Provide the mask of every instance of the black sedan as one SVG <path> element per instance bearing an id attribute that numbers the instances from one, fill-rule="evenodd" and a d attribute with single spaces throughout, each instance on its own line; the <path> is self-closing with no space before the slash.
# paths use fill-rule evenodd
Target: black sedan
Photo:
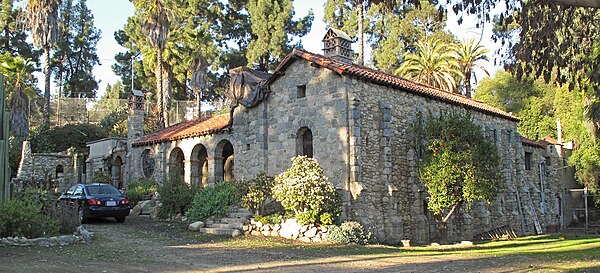
<path id="1" fill-rule="evenodd" d="M 78 184 L 72 187 L 60 196 L 59 203 L 78 208 L 79 218 L 82 224 L 89 218 L 114 217 L 118 223 L 122 223 L 129 214 L 131 209 L 129 201 L 119 190 L 112 186 L 105 184 L 96 183 L 94 184 Z"/>

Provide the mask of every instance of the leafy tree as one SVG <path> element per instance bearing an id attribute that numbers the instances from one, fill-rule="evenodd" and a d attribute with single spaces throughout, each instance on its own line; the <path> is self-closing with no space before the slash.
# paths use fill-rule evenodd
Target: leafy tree
<path id="1" fill-rule="evenodd" d="M 425 122 L 421 117 L 413 126 L 415 132 L 419 139 L 418 143 L 427 143 L 419 171 L 420 180 L 426 185 L 428 194 L 428 210 L 433 213 L 440 233 L 440 239 L 443 243 L 447 243 L 447 224 L 453 214 L 465 203 L 481 200 L 491 203 L 496 197 L 502 186 L 500 170 L 500 157 L 496 148 L 483 134 L 482 129 L 474 123 L 470 115 L 453 112 L 448 112 L 436 117 L 429 114 Z"/>
<path id="2" fill-rule="evenodd" d="M 61 37 L 56 45 L 56 51 L 54 55 L 54 60 L 57 71 L 56 77 L 64 95 L 73 98 L 80 97 L 91 98 L 95 98 L 98 83 L 94 77 L 92 71 L 93 67 L 99 63 L 99 59 L 96 53 L 96 46 L 100 38 L 100 32 L 93 24 L 94 20 L 93 16 L 87 7 L 86 0 L 80 0 L 74 4 L 72 0 L 65 0 L 62 4 L 60 10 L 60 17 L 61 21 L 60 26 Z"/>
<path id="3" fill-rule="evenodd" d="M 483 71 L 489 76 L 489 72 L 485 69 L 486 68 L 477 62 L 482 61 L 487 61 L 488 59 L 485 54 L 490 51 L 486 49 L 479 43 L 475 44 L 475 39 L 469 40 L 464 40 L 460 42 L 456 50 L 458 57 L 457 61 L 458 61 L 461 73 L 463 76 L 464 93 L 467 97 L 471 97 L 472 91 L 471 86 L 471 82 L 472 76 L 475 76 L 474 70 L 474 68 L 478 68 Z M 475 82 L 477 81 L 476 76 L 475 78 Z"/>
<path id="4" fill-rule="evenodd" d="M 267 71 L 274 69 L 275 65 L 281 61 L 291 50 L 288 46 L 294 37 L 298 37 L 303 36 L 310 31 L 314 16 L 311 9 L 308 15 L 302 18 L 298 21 L 293 20 L 294 11 L 292 3 L 292 0 L 249 0 L 246 6 L 246 10 L 250 18 L 252 35 L 248 47 L 247 58 L 249 63 L 253 64 L 258 70 Z"/>
<path id="5" fill-rule="evenodd" d="M 34 45 L 43 49 L 45 58 L 44 74 L 45 78 L 44 99 L 44 123 L 49 124 L 50 106 L 50 80 L 51 76 L 50 57 L 51 49 L 58 39 L 58 10 L 62 0 L 28 0 L 25 9 L 26 26 L 31 33 Z"/>
<path id="6" fill-rule="evenodd" d="M 85 143 L 92 141 L 101 139 L 109 136 L 105 129 L 97 125 L 89 124 L 69 124 L 64 126 L 51 128 L 41 126 L 32 131 L 30 137 L 32 152 L 36 153 L 53 152 L 61 152 L 73 147 L 79 151 L 87 151 L 88 149 Z"/>
<path id="7" fill-rule="evenodd" d="M 456 82 L 455 78 L 462 74 L 458 67 L 458 63 L 453 51 L 454 45 L 444 43 L 438 40 L 430 40 L 416 43 L 418 49 L 416 53 L 406 53 L 404 56 L 404 62 L 394 73 L 420 83 L 439 88 L 445 91 L 452 92 L 456 90 Z"/>
<path id="8" fill-rule="evenodd" d="M 9 53 L 13 55 L 18 56 L 26 60 L 29 60 L 37 66 L 39 61 L 39 52 L 34 50 L 32 45 L 26 41 L 28 35 L 19 26 L 24 25 L 25 23 L 22 13 L 23 13 L 22 8 L 14 8 L 14 0 L 2 0 L 0 3 L 0 53 Z"/>

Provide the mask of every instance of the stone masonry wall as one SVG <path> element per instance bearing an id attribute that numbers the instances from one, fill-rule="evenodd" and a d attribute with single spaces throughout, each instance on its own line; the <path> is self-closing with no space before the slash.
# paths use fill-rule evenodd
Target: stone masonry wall
<path id="1" fill-rule="evenodd" d="M 508 224 L 522 234 L 534 232 L 533 214 L 544 220 L 544 224 L 553 223 L 553 218 L 539 211 L 533 206 L 535 194 L 530 194 L 531 185 L 524 182 L 523 150 L 519 136 L 516 130 L 516 122 L 496 117 L 423 97 L 350 78 L 346 78 L 346 82 L 352 102 L 351 112 L 356 109 L 361 114 L 352 121 L 360 129 L 358 135 L 359 143 L 355 145 L 356 156 L 360 159 L 360 170 L 351 176 L 359 178 L 351 182 L 352 205 L 350 218 L 359 221 L 372 230 L 379 241 L 397 243 L 403 239 L 409 239 L 419 242 L 426 242 L 435 238 L 436 232 L 434 221 L 426 208 L 426 190 L 419 181 L 417 171 L 417 156 L 414 149 L 415 143 L 410 127 L 416 119 L 416 113 L 421 112 L 426 116 L 428 111 L 437 116 L 441 111 L 456 110 L 469 111 L 476 121 L 496 144 L 503 161 L 503 178 L 506 188 L 493 204 L 489 205 L 479 202 L 465 206 L 452 219 L 449 228 L 449 239 L 454 240 L 471 240 L 473 235 Z M 548 204 L 547 214 L 556 214 L 556 207 L 552 204 Z M 555 187 L 548 186 L 546 195 L 550 196 L 554 194 Z M 353 134 L 358 130 L 351 128 Z"/>

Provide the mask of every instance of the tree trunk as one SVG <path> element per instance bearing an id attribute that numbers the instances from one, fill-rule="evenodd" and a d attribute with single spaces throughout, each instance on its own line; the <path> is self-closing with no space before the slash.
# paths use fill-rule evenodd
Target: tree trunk
<path id="1" fill-rule="evenodd" d="M 43 106 L 44 112 L 43 121 L 48 127 L 50 124 L 50 83 L 51 79 L 50 60 L 50 47 L 45 45 L 44 49 L 45 59 L 44 74 L 45 78 L 44 97 L 44 108 Z"/>
<path id="2" fill-rule="evenodd" d="M 363 27 L 364 19 L 364 10 L 362 0 L 359 0 L 357 4 L 358 14 L 358 44 L 359 48 L 358 57 L 358 64 L 360 65 L 364 65 L 364 25 Z"/>
<path id="3" fill-rule="evenodd" d="M 439 243 L 442 245 L 448 244 L 448 235 L 447 222 L 445 222 L 440 219 L 441 220 L 436 219 L 436 226 L 438 231 L 439 239 Z"/>
<path id="4" fill-rule="evenodd" d="M 171 125 L 170 115 L 172 100 L 172 94 L 171 89 L 172 91 L 171 79 L 172 77 L 171 68 L 165 65 L 164 67 L 163 65 L 163 70 L 162 74 L 163 80 L 162 84 L 163 86 L 163 104 L 165 108 L 165 115 L 163 118 L 165 122 L 165 126 L 167 127 Z"/>
<path id="5" fill-rule="evenodd" d="M 157 119 L 157 129 L 161 129 L 165 128 L 165 122 L 164 117 L 166 116 L 164 104 L 163 93 L 162 70 L 163 70 L 162 63 L 162 51 L 158 48 L 157 60 L 157 64 L 155 73 L 156 83 L 157 105 L 158 112 Z"/>
<path id="6" fill-rule="evenodd" d="M 470 98 L 472 97 L 471 90 L 471 78 L 470 71 L 469 73 L 464 75 L 465 79 L 464 81 L 465 83 L 465 97 L 466 95 L 469 99 Z"/>

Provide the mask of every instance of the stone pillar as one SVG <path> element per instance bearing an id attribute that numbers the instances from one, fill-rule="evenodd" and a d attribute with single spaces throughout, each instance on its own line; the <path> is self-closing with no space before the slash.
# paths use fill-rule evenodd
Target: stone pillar
<path id="1" fill-rule="evenodd" d="M 192 161 L 190 160 L 184 160 L 183 165 L 184 163 L 184 176 L 183 178 L 185 183 L 191 186 L 192 187 L 194 187 L 194 184 L 192 184 Z"/>
<path id="2" fill-rule="evenodd" d="M 127 188 L 127 182 L 131 181 L 134 177 L 133 176 L 132 167 L 134 159 L 132 157 L 132 142 L 139 138 L 143 136 L 144 108 L 144 95 L 141 91 L 137 90 L 132 90 L 130 96 L 128 114 L 128 123 L 127 146 L 127 150 L 125 164 L 126 164 L 125 173 L 125 188 Z M 134 160 L 140 160 L 139 158 Z"/>
<path id="3" fill-rule="evenodd" d="M 207 157 L 208 167 L 208 172 L 206 176 L 207 178 L 207 186 L 214 185 L 214 184 L 218 178 L 222 176 L 222 170 L 218 171 L 219 167 L 219 166 L 223 165 L 218 163 L 223 159 L 219 157 L 209 157 L 211 156 Z M 221 173 L 221 176 L 217 175 Z"/>

